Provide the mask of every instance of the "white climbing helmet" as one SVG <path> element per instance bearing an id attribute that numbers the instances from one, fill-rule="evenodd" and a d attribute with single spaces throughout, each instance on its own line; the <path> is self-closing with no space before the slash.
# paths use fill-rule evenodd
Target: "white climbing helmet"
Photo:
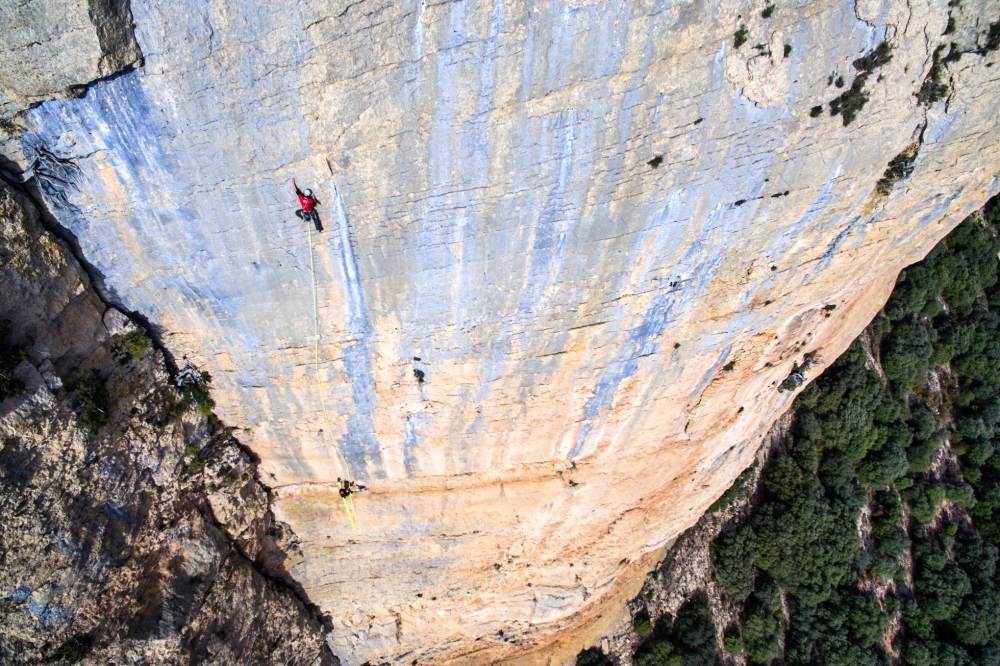
<path id="1" fill-rule="evenodd" d="M 308 197 L 309 197 L 313 194 L 312 193 L 311 189 L 307 189 L 304 191 L 304 195 Z"/>

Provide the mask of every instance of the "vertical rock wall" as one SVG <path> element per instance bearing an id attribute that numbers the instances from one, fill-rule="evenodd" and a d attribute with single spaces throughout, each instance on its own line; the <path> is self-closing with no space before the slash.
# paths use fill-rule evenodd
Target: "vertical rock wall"
<path id="1" fill-rule="evenodd" d="M 812 352 L 813 373 L 838 354 L 881 305 L 897 273 L 1000 187 L 998 58 L 988 35 L 1000 12 L 998 2 L 780 2 L 767 18 L 762 3 L 455 0 L 272 2 L 132 3 L 144 68 L 92 86 L 83 99 L 47 103 L 29 112 L 22 142 L 50 207 L 78 241 L 110 299 L 149 318 L 169 349 L 212 373 L 221 418 L 241 428 L 277 490 L 274 511 L 304 539 L 292 573 L 335 623 L 329 642 L 346 663 L 457 659 L 477 662 L 573 651 L 608 618 L 665 542 L 687 527 L 742 468 L 792 395 L 776 388 Z M 311 235 L 294 213 L 290 178 L 315 191 L 326 230 Z M 352 474 L 371 489 L 353 502 L 359 531 L 353 532 L 336 495 L 336 478 Z M 947 94 L 917 96 L 936 76 Z M 904 165 L 879 186 L 889 162 L 899 155 Z M 891 44 L 891 60 L 875 57 L 883 40 Z M 963 57 L 942 62 L 953 41 Z"/>

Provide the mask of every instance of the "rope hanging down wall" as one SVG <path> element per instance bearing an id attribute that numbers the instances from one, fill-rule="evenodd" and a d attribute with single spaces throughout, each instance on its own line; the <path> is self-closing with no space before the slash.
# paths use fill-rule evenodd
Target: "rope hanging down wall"
<path id="1" fill-rule="evenodd" d="M 313 223 L 307 223 L 312 294 L 314 327 L 314 372 L 321 405 L 328 436 L 332 437 L 333 431 L 325 402 L 325 391 L 321 377 L 321 368 L 319 348 L 320 342 L 320 335 L 317 292 L 313 240 L 312 235 Z M 343 465 L 345 478 L 349 483 L 353 483 L 353 476 L 348 462 L 334 438 L 334 447 Z M 351 524 L 352 530 L 357 534 L 357 528 L 352 509 L 352 501 L 349 497 L 341 497 L 343 505 Z"/>

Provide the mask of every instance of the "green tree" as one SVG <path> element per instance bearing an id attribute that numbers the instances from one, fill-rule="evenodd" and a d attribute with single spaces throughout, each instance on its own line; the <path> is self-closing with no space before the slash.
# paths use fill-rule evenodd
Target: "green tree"
<path id="1" fill-rule="evenodd" d="M 781 646 L 782 626 L 780 618 L 782 609 L 780 591 L 774 583 L 768 581 L 762 583 L 749 598 L 740 617 L 744 648 L 749 660 L 754 663 L 764 663 L 781 656 Z"/>
<path id="2" fill-rule="evenodd" d="M 106 424 L 109 418 L 110 404 L 109 395 L 106 388 L 105 382 L 96 372 L 88 375 L 79 381 L 76 390 L 78 424 L 82 429 L 92 432 Z"/>
<path id="3" fill-rule="evenodd" d="M 758 553 L 756 537 L 750 525 L 746 524 L 739 528 L 718 538 L 712 550 L 715 578 L 724 588 L 728 594 L 738 600 L 744 600 L 754 588 L 754 562 Z"/>

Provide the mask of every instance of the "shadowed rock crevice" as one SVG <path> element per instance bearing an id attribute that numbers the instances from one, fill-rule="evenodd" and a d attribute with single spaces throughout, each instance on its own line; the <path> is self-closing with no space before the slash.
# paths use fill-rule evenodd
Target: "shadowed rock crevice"
<path id="1" fill-rule="evenodd" d="M 138 67 L 142 65 L 142 54 L 134 34 L 133 19 L 129 0 L 88 0 L 89 17 L 95 27 L 101 51 L 101 56 L 98 67 L 103 78 L 121 71 L 128 67 Z"/>

